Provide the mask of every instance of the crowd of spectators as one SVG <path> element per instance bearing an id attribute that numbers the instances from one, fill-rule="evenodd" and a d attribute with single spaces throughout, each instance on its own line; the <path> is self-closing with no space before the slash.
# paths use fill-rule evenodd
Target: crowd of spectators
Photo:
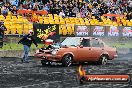
<path id="1" fill-rule="evenodd" d="M 10 11 L 11 11 L 13 15 L 15 15 L 17 14 L 17 10 L 22 9 L 26 9 L 35 11 L 42 10 L 47 10 L 49 14 L 50 13 L 53 14 L 57 14 L 62 17 L 80 17 L 84 18 L 85 17 L 90 18 L 91 16 L 95 16 L 96 19 L 100 19 L 103 14 L 107 14 L 107 13 L 111 14 L 115 14 L 126 15 L 128 20 L 132 19 L 132 1 L 130 0 L 84 0 L 86 1 L 82 0 L 41 0 L 37 1 L 27 0 L 19 0 L 19 2 L 5 3 L 2 7 L 1 13 L 4 15 L 7 15 L 9 10 Z M 113 20 L 115 19 L 108 17 Z"/>
<path id="2" fill-rule="evenodd" d="M 3 16 L 7 16 L 9 11 L 10 11 L 12 15 L 17 15 L 17 11 L 19 10 L 15 4 L 12 4 L 9 2 L 5 3 L 1 3 L 0 9 L 1 7 L 1 13 L 0 14 L 5 15 Z"/>
<path id="3" fill-rule="evenodd" d="M 87 0 L 80 2 L 77 0 L 70 0 L 66 1 L 60 0 L 62 1 L 54 2 L 50 1 L 45 5 L 49 5 L 49 12 L 52 13 L 56 13 L 63 17 L 64 16 L 72 17 L 77 16 L 75 17 L 80 17 L 84 18 L 85 17 L 90 18 L 91 16 L 95 16 L 96 19 L 100 19 L 103 14 L 114 14 L 127 15 L 127 19 L 132 19 L 132 1 L 130 0 L 129 1 L 123 0 L 113 0 L 115 1 L 111 0 Z M 113 18 L 110 19 L 114 20 Z"/>

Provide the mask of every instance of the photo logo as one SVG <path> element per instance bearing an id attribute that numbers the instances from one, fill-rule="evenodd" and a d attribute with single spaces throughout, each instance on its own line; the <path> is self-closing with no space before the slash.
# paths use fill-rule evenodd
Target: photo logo
<path id="1" fill-rule="evenodd" d="M 96 83 L 103 82 L 107 83 L 105 82 L 112 83 L 128 83 L 130 80 L 130 76 L 128 75 L 120 75 L 114 74 L 114 75 L 100 74 L 86 74 L 85 70 L 81 67 L 83 66 L 81 66 L 78 68 L 78 72 L 77 79 L 78 79 L 80 84 L 82 84 L 86 82 L 93 82 Z"/>

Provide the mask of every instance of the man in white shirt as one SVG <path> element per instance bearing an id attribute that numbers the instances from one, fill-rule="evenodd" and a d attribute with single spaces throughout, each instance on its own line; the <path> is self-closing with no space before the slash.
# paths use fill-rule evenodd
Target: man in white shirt
<path id="1" fill-rule="evenodd" d="M 59 14 L 60 17 L 65 17 L 65 14 L 63 10 L 61 10 L 61 12 Z"/>

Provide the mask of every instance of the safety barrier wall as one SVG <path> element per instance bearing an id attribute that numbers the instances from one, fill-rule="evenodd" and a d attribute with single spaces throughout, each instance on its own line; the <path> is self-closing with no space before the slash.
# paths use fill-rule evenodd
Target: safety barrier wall
<path id="1" fill-rule="evenodd" d="M 51 24 L 42 24 L 34 23 L 33 26 L 34 32 L 36 37 L 38 37 L 38 38 L 43 40 L 47 38 L 56 39 L 60 37 L 76 37 L 74 36 L 81 37 L 83 36 L 88 37 L 88 36 L 99 37 L 103 36 L 110 37 L 132 37 L 132 26 L 101 26 L 97 25 L 93 26 L 81 25 L 67 25 Z"/>
<path id="2" fill-rule="evenodd" d="M 20 35 L 27 34 L 28 32 L 28 30 L 34 30 L 35 37 L 39 39 L 40 40 L 38 41 L 43 40 L 47 38 L 58 39 L 60 37 L 81 36 L 92 36 L 97 37 L 102 36 L 121 37 L 125 36 L 123 37 L 132 37 L 132 26 L 103 26 L 97 25 L 93 26 L 87 25 L 67 25 L 51 24 L 43 24 L 35 23 L 25 22 L 27 23 L 23 22 L 16 22 L 11 24 L 7 23 L 4 23 L 7 29 L 4 33 L 6 35 L 16 35 L 16 34 Z"/>
<path id="3" fill-rule="evenodd" d="M 98 26 L 100 25 L 91 26 L 87 25 L 89 26 L 85 25 L 74 25 L 74 29 L 71 29 L 70 31 L 67 29 L 64 31 L 62 27 L 60 34 L 61 32 L 61 36 L 92 36 L 96 37 L 103 36 L 112 36 L 110 37 L 114 36 L 119 37 L 125 36 L 123 37 L 131 37 L 132 35 L 132 26 Z"/>

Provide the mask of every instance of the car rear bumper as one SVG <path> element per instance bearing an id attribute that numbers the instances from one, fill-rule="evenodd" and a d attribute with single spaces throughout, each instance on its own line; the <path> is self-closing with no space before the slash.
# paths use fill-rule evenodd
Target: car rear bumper
<path id="1" fill-rule="evenodd" d="M 118 55 L 115 55 L 110 58 L 108 59 L 111 60 L 112 60 L 118 57 Z"/>
<path id="2" fill-rule="evenodd" d="M 114 55 L 114 58 L 117 58 L 118 56 L 119 55 Z"/>
<path id="3" fill-rule="evenodd" d="M 119 57 L 118 56 L 116 53 L 115 55 L 114 55 L 108 58 L 110 59 L 107 60 L 112 60 Z"/>

